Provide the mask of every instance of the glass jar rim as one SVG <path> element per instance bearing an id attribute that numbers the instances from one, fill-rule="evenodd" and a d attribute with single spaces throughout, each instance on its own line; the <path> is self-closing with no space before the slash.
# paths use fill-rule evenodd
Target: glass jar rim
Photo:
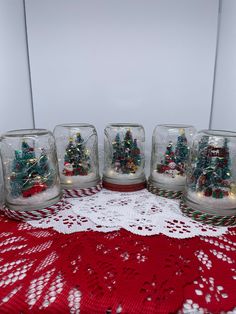
<path id="1" fill-rule="evenodd" d="M 57 125 L 56 124 L 55 129 L 58 127 L 71 128 L 75 127 L 74 128 L 86 127 L 90 127 L 95 129 L 94 125 L 87 123 L 64 123 L 62 124 Z"/>
<path id="2" fill-rule="evenodd" d="M 171 128 L 175 129 L 184 128 L 194 128 L 194 127 L 193 125 L 183 124 L 158 124 L 156 127 L 156 128 L 159 127 Z"/>
<path id="3" fill-rule="evenodd" d="M 39 136 L 46 135 L 52 135 L 51 131 L 50 131 L 46 129 L 42 129 L 39 128 L 35 129 L 20 129 L 12 130 L 8 131 L 1 136 L 1 138 L 10 137 L 23 137 L 39 135 Z"/>
<path id="4" fill-rule="evenodd" d="M 144 127 L 140 124 L 136 123 L 110 123 L 106 126 L 109 127 L 124 127 L 128 128 L 129 127 L 139 127 L 143 128 Z"/>
<path id="5" fill-rule="evenodd" d="M 210 129 L 205 129 L 203 130 L 202 130 L 198 132 L 199 134 L 203 133 L 209 136 L 227 137 L 236 137 L 236 132 L 227 130 Z"/>

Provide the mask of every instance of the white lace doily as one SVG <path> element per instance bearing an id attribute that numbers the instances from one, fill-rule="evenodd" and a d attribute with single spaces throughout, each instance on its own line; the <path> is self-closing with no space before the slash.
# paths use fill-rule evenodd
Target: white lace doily
<path id="1" fill-rule="evenodd" d="M 104 232 L 114 231 L 123 228 L 133 233 L 145 236 L 149 236 L 162 233 L 170 237 L 179 238 L 190 238 L 196 236 L 220 236 L 228 231 L 228 227 L 215 227 L 208 225 L 204 225 L 189 218 L 183 215 L 179 207 L 179 201 L 165 198 L 157 196 L 145 190 L 129 193 L 114 192 L 103 189 L 102 191 L 94 195 L 90 196 L 72 199 L 67 199 L 71 205 L 57 214 L 49 218 L 36 221 L 28 221 L 32 226 L 44 228 L 51 227 L 61 233 L 70 233 L 82 231 L 93 230 Z"/>

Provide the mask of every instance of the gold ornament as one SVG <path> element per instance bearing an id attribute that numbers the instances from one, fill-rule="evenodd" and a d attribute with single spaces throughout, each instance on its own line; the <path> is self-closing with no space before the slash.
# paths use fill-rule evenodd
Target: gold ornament
<path id="1" fill-rule="evenodd" d="M 184 128 L 180 128 L 179 131 L 179 133 L 181 136 L 185 134 L 185 132 Z"/>

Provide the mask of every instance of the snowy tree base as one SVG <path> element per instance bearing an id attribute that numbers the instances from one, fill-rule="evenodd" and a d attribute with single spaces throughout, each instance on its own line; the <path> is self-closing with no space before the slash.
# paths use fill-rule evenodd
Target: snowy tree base
<path id="1" fill-rule="evenodd" d="M 171 176 L 170 174 L 160 173 L 156 172 L 158 171 L 153 171 L 149 179 L 152 185 L 161 189 L 163 189 L 171 191 L 183 191 L 185 187 L 186 180 L 186 176 L 179 175 L 175 175 Z"/>
<path id="2" fill-rule="evenodd" d="M 125 174 L 118 173 L 115 171 L 111 169 L 108 169 L 105 173 L 104 171 L 103 180 L 104 181 L 108 183 L 120 185 L 129 185 L 138 184 L 146 181 L 146 179 L 143 169 L 142 171 L 140 170 L 135 173 Z"/>
<path id="3" fill-rule="evenodd" d="M 60 200 L 61 196 L 61 190 L 59 184 L 58 186 L 54 186 L 40 193 L 32 195 L 31 197 L 25 197 L 21 196 L 16 198 L 6 198 L 6 204 L 9 209 L 18 211 L 19 210 L 30 211 L 36 209 L 41 209 L 52 205 L 56 203 Z"/>
<path id="4" fill-rule="evenodd" d="M 236 215 L 236 196 L 234 195 L 225 196 L 225 197 L 218 199 L 211 197 L 204 196 L 201 192 L 199 192 L 187 191 L 185 196 L 184 197 L 186 205 L 193 209 L 194 210 L 198 210 L 207 213 L 215 215 L 227 216 Z"/>
<path id="5" fill-rule="evenodd" d="M 61 181 L 61 185 L 63 189 L 75 189 L 88 188 L 96 186 L 99 182 L 100 181 L 100 177 L 96 174 L 92 172 L 87 175 L 83 176 L 79 175 L 75 176 L 65 176 L 62 174 L 60 175 Z"/>

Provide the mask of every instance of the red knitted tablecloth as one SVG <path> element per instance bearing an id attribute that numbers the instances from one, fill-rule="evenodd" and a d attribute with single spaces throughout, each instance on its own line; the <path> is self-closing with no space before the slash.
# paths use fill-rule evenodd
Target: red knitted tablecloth
<path id="1" fill-rule="evenodd" d="M 103 313 L 218 313 L 232 310 L 236 305 L 236 228 L 232 228 L 226 235 L 218 237 L 196 237 L 188 239 L 178 239 L 170 238 L 164 235 L 146 236 L 139 236 L 123 230 L 107 233 L 93 232 L 80 232 L 69 234 L 63 234 L 51 229 L 43 229 L 35 228 L 24 222 L 16 222 L 1 216 L 0 221 L 0 313 Z"/>

